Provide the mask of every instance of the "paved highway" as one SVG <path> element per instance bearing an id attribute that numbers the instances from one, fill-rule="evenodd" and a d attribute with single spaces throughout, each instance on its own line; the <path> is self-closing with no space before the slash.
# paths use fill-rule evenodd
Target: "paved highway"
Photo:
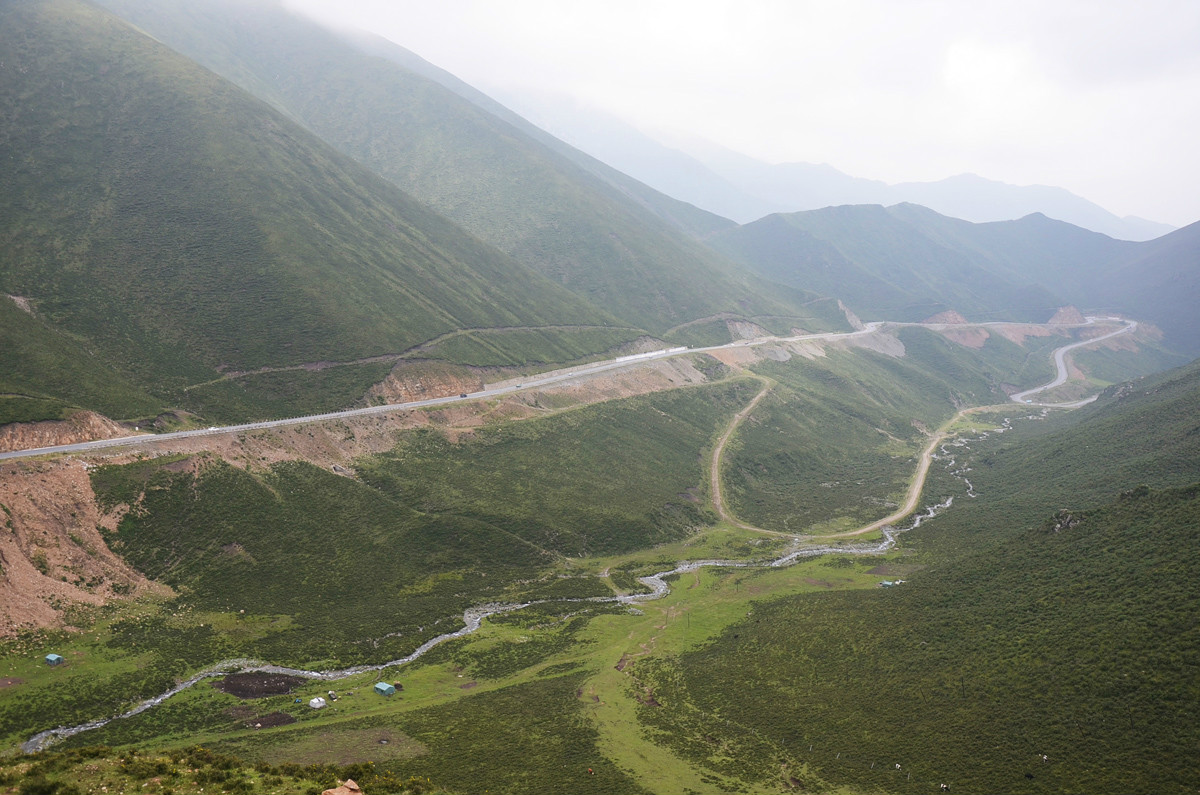
<path id="1" fill-rule="evenodd" d="M 803 341 L 824 341 L 853 338 L 873 334 L 885 325 L 923 325 L 919 324 L 896 324 L 874 321 L 853 332 L 834 332 L 782 337 L 764 337 L 699 348 L 673 348 L 616 358 L 602 362 L 554 371 L 531 377 L 511 386 L 489 388 L 462 396 L 449 396 L 397 404 L 391 404 L 283 419 L 160 434 L 145 434 L 79 443 L 5 452 L 0 452 L 0 460 L 16 459 L 51 454 L 80 453 L 197 437 L 230 434 L 354 417 L 407 411 L 459 402 L 465 399 L 489 398 L 534 389 L 654 360 L 715 351 Z M 1130 325 L 1112 334 L 1068 346 L 1055 353 L 1061 373 L 1066 372 L 1059 354 L 1071 349 L 1126 332 L 1136 327 L 1136 322 L 1126 321 Z M 1062 382 L 1057 381 L 1022 394 L 1032 394 Z M 937 330 L 951 327 L 944 324 L 928 324 L 929 328 Z M 1002 325 L 996 322 L 953 327 Z"/>
<path id="2" fill-rule="evenodd" d="M 1012 400 L 1023 403 L 1033 403 L 1029 399 L 1032 395 L 1052 389 L 1066 382 L 1069 372 L 1065 358 L 1068 353 L 1074 349 L 1087 346 L 1120 335 L 1133 332 L 1139 326 L 1136 321 L 1111 318 L 1087 317 L 1089 323 L 1104 319 L 1126 323 L 1123 327 L 1107 334 L 1064 346 L 1055 350 L 1054 356 L 1057 372 L 1055 379 L 1041 386 L 1012 395 Z M 1097 395 L 1086 399 L 1069 403 L 1037 403 L 1037 405 L 1065 408 L 1074 408 L 1093 402 Z"/>

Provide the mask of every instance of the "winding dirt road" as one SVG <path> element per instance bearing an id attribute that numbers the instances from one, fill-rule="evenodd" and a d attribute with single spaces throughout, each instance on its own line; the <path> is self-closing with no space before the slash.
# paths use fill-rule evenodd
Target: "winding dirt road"
<path id="1" fill-rule="evenodd" d="M 973 407 L 960 410 L 934 433 L 921 453 L 903 504 L 897 510 L 885 517 L 859 528 L 841 533 L 809 536 L 814 539 L 830 539 L 865 535 L 892 525 L 909 516 L 916 510 L 937 448 L 950 434 L 950 429 L 963 417 L 973 413 L 1009 408 L 1010 404 Z M 764 388 L 752 401 L 735 416 L 718 441 L 711 459 L 710 482 L 713 508 L 723 520 L 740 528 L 754 532 L 791 537 L 795 535 L 752 526 L 739 520 L 724 506 L 719 464 L 726 445 L 738 427 L 770 390 L 772 384 L 764 378 Z M 1070 351 L 1134 331 L 1138 326 L 1137 321 L 1125 320 L 1122 328 L 1103 335 L 1057 348 L 1053 354 L 1057 369 L 1056 378 L 1046 384 L 1011 396 L 1013 401 L 1024 404 L 1030 404 L 1029 396 L 1057 387 L 1066 382 L 1069 372 L 1065 357 Z M 1097 395 L 1086 399 L 1069 403 L 1036 403 L 1040 407 L 1075 408 L 1093 402 Z M 1089 324 L 1101 318 L 1088 317 Z"/>
<path id="2" fill-rule="evenodd" d="M 785 536 L 792 535 L 756 527 L 743 523 L 731 514 L 725 507 L 722 493 L 721 476 L 721 459 L 728 442 L 741 423 L 770 391 L 773 385 L 769 379 L 758 377 L 764 386 L 759 393 L 740 411 L 733 417 L 715 446 L 710 460 L 710 492 L 713 509 L 721 519 L 740 528 L 754 532 Z"/>
<path id="3" fill-rule="evenodd" d="M 227 660 L 203 671 L 159 695 L 144 701 L 125 713 L 71 727 L 60 727 L 38 733 L 21 746 L 28 754 L 44 749 L 55 741 L 142 713 L 206 679 L 237 671 L 257 671 L 279 673 L 330 681 L 410 663 L 443 642 L 468 635 L 479 629 L 484 619 L 492 615 L 548 602 L 586 602 L 634 604 L 661 598 L 670 592 L 666 577 L 709 567 L 788 566 L 801 558 L 828 552 L 877 554 L 895 543 L 895 531 L 889 527 L 916 510 L 937 447 L 947 438 L 954 423 L 967 414 L 1000 408 L 1011 408 L 1011 403 L 1003 406 L 981 406 L 961 410 L 935 432 L 921 454 L 903 506 L 888 516 L 852 531 L 824 536 L 808 537 L 814 540 L 856 536 L 882 529 L 885 539 L 877 547 L 856 549 L 805 544 L 798 537 L 792 551 L 772 561 L 703 560 L 682 563 L 672 569 L 638 580 L 650 589 L 649 593 L 619 596 L 545 600 L 515 604 L 489 604 L 470 608 L 463 615 L 463 627 L 429 640 L 407 657 L 378 664 L 335 670 L 313 671 L 282 667 L 253 660 Z M 712 451 L 710 479 L 714 510 L 727 522 L 749 531 L 796 538 L 793 534 L 767 530 L 740 522 L 725 509 L 721 488 L 720 465 L 723 452 L 735 431 L 771 390 L 773 382 L 763 376 L 753 376 L 763 383 L 763 388 L 729 423 Z M 1061 376 L 1065 368 L 1063 355 L 1071 349 L 1094 343 L 1136 328 L 1136 324 L 1129 320 L 1127 327 L 1113 333 L 1057 349 L 1054 354 Z M 1013 398 L 1025 403 L 1025 396 L 1064 383 L 1065 377 Z M 948 501 L 937 508 L 950 506 Z"/>

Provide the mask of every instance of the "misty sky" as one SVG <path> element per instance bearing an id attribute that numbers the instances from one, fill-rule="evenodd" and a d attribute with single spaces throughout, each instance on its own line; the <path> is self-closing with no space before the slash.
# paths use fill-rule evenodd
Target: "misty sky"
<path id="1" fill-rule="evenodd" d="M 695 136 L 768 162 L 825 162 L 851 175 L 888 181 L 935 180 L 967 171 L 1014 184 L 1045 184 L 1065 187 L 1121 215 L 1132 214 L 1181 226 L 1200 219 L 1200 0 L 1007 0 L 998 3 L 891 0 L 484 0 L 285 0 L 288 7 L 379 33 L 488 93 L 569 96 L 579 103 L 614 114 L 659 137 Z"/>

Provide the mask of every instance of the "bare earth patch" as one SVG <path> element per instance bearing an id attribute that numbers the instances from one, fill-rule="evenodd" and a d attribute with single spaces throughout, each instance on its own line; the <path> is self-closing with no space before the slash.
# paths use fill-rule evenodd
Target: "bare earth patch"
<path id="1" fill-rule="evenodd" d="M 281 712 L 275 712 L 265 715 L 256 717 L 246 721 L 247 728 L 267 728 L 293 724 L 297 722 L 297 718 L 287 713 Z"/>
<path id="2" fill-rule="evenodd" d="M 131 435 L 130 430 L 96 412 L 88 411 L 78 411 L 65 420 L 24 423 L 11 423 L 0 427 L 0 452 L 20 450 L 77 443 L 91 440 L 115 438 Z"/>
<path id="3" fill-rule="evenodd" d="M 291 694 L 292 688 L 307 681 L 298 677 L 281 674 L 263 673 L 244 673 L 242 674 L 232 674 L 213 682 L 214 688 L 243 699 L 260 698 L 273 695 Z"/>
<path id="4" fill-rule="evenodd" d="M 11 635 L 23 628 L 58 626 L 61 606 L 82 603 L 101 606 L 119 594 L 171 593 L 169 588 L 147 581 L 108 548 L 99 528 L 114 529 L 120 514 L 100 514 L 85 463 L 77 460 L 63 459 L 48 462 L 33 461 L 7 464 L 0 470 L 0 503 L 6 510 L 0 514 L 0 555 L 5 574 L 0 579 L 0 637 Z"/>

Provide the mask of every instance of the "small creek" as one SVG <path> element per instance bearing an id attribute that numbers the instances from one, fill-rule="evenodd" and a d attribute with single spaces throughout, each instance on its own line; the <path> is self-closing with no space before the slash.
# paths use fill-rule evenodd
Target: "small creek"
<path id="1" fill-rule="evenodd" d="M 875 542 L 834 545 L 811 545 L 797 539 L 792 549 L 780 557 L 767 560 L 699 560 L 683 562 L 671 569 L 637 579 L 649 589 L 649 593 L 570 599 L 551 599 L 509 604 L 489 603 L 468 608 L 462 616 L 463 626 L 457 630 L 434 637 L 405 657 L 383 663 L 320 671 L 313 671 L 274 665 L 251 659 L 233 659 L 222 661 L 119 715 L 70 727 L 59 727 L 38 733 L 21 745 L 26 754 L 39 751 L 62 739 L 105 726 L 111 722 L 136 716 L 205 680 L 235 673 L 266 673 L 283 674 L 314 680 L 333 681 L 411 663 L 442 643 L 466 636 L 478 630 L 487 617 L 536 605 L 552 603 L 617 603 L 631 606 L 663 598 L 671 592 L 666 578 L 706 568 L 780 568 L 792 565 L 803 559 L 834 553 L 839 554 L 872 555 L 884 552 L 894 547 L 898 536 L 915 528 L 951 507 L 954 497 L 947 497 L 944 501 L 927 507 L 902 527 L 885 526 L 882 530 L 883 538 Z M 958 452 L 970 450 L 970 444 L 1011 429 L 1013 420 L 1005 419 L 1002 426 L 969 438 L 958 437 L 942 444 L 934 459 L 965 484 L 967 497 L 978 496 L 967 476 L 971 468 L 958 465 Z M 1022 419 L 1035 419 L 1046 416 L 1044 412 Z"/>

